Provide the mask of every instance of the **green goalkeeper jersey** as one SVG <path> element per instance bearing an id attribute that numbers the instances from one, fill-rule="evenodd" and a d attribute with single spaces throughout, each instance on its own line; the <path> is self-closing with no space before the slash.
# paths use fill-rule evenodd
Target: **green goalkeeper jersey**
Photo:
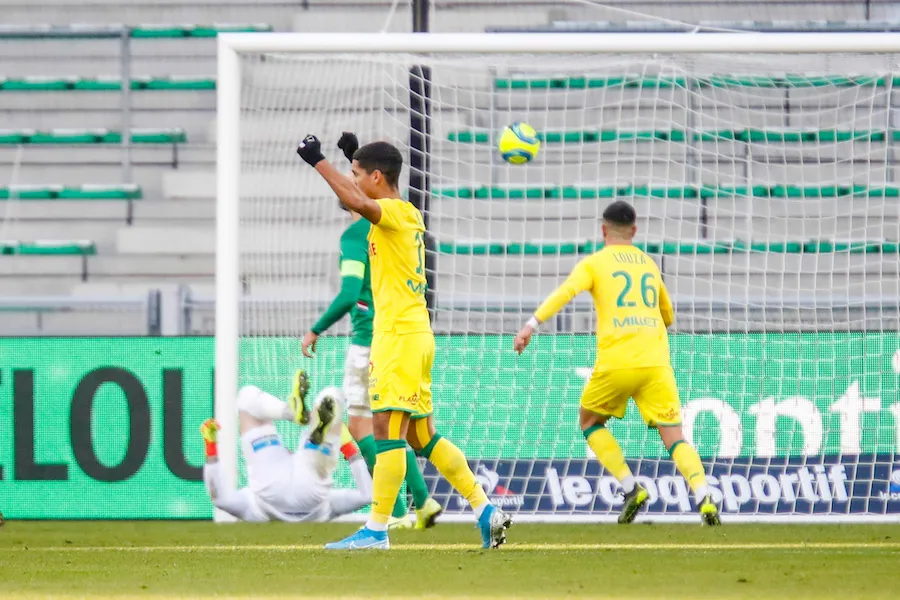
<path id="1" fill-rule="evenodd" d="M 349 312 L 352 326 L 351 344 L 367 347 L 371 345 L 373 328 L 374 310 L 370 277 L 370 268 L 368 254 L 368 236 L 371 225 L 364 219 L 359 219 L 347 227 L 341 237 L 339 265 L 342 278 L 341 291 L 312 328 L 313 333 L 322 334 L 345 314 Z"/>

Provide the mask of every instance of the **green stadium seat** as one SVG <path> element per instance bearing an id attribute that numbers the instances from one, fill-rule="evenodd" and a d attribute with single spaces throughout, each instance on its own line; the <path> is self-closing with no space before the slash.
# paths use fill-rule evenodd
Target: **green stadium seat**
<path id="1" fill-rule="evenodd" d="M 132 28 L 131 38 L 206 38 L 215 37 L 220 33 L 247 32 L 267 32 L 272 31 L 272 26 L 267 24 L 226 24 L 200 25 L 147 24 L 140 24 Z"/>
<path id="2" fill-rule="evenodd" d="M 0 39 L 20 39 L 24 38 L 39 39 L 106 39 L 120 37 L 123 29 L 122 25 L 96 24 L 80 24 L 76 26 L 62 26 L 42 24 L 38 25 L 0 25 Z M 215 37 L 220 33 L 243 32 L 265 32 L 272 31 L 272 26 L 267 24 L 225 24 L 206 25 L 184 24 L 144 24 L 128 27 L 129 36 L 136 39 L 185 38 L 208 38 Z"/>
<path id="3" fill-rule="evenodd" d="M 96 245 L 91 240 L 45 240 L 29 241 L 5 240 L 0 242 L 0 254 L 7 255 L 92 255 L 96 254 Z"/>
<path id="4" fill-rule="evenodd" d="M 693 240 L 689 241 L 642 241 L 635 244 L 649 254 L 678 255 L 697 255 L 768 252 L 786 254 L 815 253 L 889 254 L 900 254 L 900 241 L 842 241 L 826 240 L 750 242 L 737 240 L 726 241 Z M 557 242 L 439 242 L 437 251 L 443 254 L 480 256 L 495 255 L 565 255 L 588 254 L 601 250 L 604 244 L 599 241 L 561 241 Z"/>
<path id="5" fill-rule="evenodd" d="M 0 91 L 117 91 L 121 90 L 121 79 L 116 76 L 85 78 L 71 76 L 61 77 L 40 76 L 38 77 L 10 78 L 0 78 Z M 154 90 L 188 91 L 203 90 L 214 90 L 216 86 L 216 80 L 212 77 L 151 77 L 147 76 L 131 79 L 131 89 L 135 91 Z"/>
<path id="6" fill-rule="evenodd" d="M 733 186 L 681 186 L 659 187 L 635 186 L 603 187 L 582 187 L 574 186 L 552 187 L 508 187 L 486 186 L 477 188 L 469 187 L 436 187 L 431 192 L 437 197 L 467 199 L 574 199 L 579 200 L 605 198 L 657 198 L 680 199 L 748 197 L 765 198 L 831 198 L 847 196 L 877 198 L 900 198 L 900 186 L 868 187 L 857 185 L 800 186 L 783 184 L 771 185 Z"/>
<path id="7" fill-rule="evenodd" d="M 105 129 L 54 129 L 43 131 L 27 129 L 20 130 L 0 130 L 0 145 L 39 144 L 118 144 L 122 142 L 122 133 Z M 131 129 L 132 144 L 168 144 L 185 143 L 187 139 L 185 131 L 179 128 L 173 129 Z"/>
<path id="8" fill-rule="evenodd" d="M 585 76 L 552 78 L 519 76 L 510 78 L 498 78 L 494 80 L 494 88 L 500 90 L 557 89 L 582 89 L 622 87 L 627 88 L 669 88 L 678 87 L 725 88 L 736 87 L 783 88 L 848 87 L 867 85 L 882 88 L 889 86 L 894 87 L 900 85 L 900 75 L 889 77 L 873 77 L 869 76 L 853 77 L 835 75 L 824 76 L 795 74 L 778 77 L 745 75 L 729 76 L 712 76 L 688 80 L 683 77 L 667 77 L 635 75 L 597 77 Z"/>
<path id="9" fill-rule="evenodd" d="M 51 200 L 55 199 L 68 200 L 133 200 L 142 198 L 142 191 L 140 187 L 134 184 L 118 185 L 89 185 L 78 186 L 46 185 L 24 185 L 5 187 L 0 188 L 0 200 Z"/>
<path id="10" fill-rule="evenodd" d="M 874 130 L 776 130 L 747 128 L 739 130 L 716 130 L 697 132 L 689 135 L 685 130 L 596 130 L 572 131 L 548 131 L 538 132 L 537 136 L 543 143 L 592 143 L 634 141 L 654 141 L 686 142 L 689 138 L 694 141 L 734 141 L 758 143 L 823 143 L 868 141 L 873 142 L 900 141 L 900 131 Z M 492 143 L 492 132 L 483 130 L 462 130 L 448 133 L 448 141 L 462 143 L 485 144 Z"/>

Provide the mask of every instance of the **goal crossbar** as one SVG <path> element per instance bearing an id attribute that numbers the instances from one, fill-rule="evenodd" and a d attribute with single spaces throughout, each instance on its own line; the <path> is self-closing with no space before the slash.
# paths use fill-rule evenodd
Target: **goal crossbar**
<path id="1" fill-rule="evenodd" d="M 340 52 L 392 53 L 398 52 L 471 54 L 476 53 L 541 54 L 577 53 L 759 53 L 771 52 L 812 54 L 841 52 L 870 53 L 900 52 L 900 33 L 888 32 L 875 33 L 861 32 L 856 33 L 630 33 L 593 34 L 573 33 L 520 33 L 428 34 L 424 33 L 364 34 L 227 33 L 218 36 L 219 56 L 230 51 L 237 52 L 335 53 Z"/>

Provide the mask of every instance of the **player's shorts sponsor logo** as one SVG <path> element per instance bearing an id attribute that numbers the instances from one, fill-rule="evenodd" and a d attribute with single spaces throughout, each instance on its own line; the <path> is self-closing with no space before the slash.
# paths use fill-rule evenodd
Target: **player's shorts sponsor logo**
<path id="1" fill-rule="evenodd" d="M 418 397 L 419 399 L 417 392 L 409 397 L 401 396 L 400 395 L 398 399 L 400 404 L 407 404 L 415 406 L 418 402 Z"/>
<path id="2" fill-rule="evenodd" d="M 480 464 L 475 468 L 476 481 L 482 486 L 490 501 L 496 506 L 501 507 L 520 507 L 524 504 L 524 499 L 523 495 L 515 492 L 499 483 L 500 476 L 496 471 L 489 469 L 486 465 Z M 463 498 L 457 495 L 457 503 L 461 506 L 467 505 L 467 501 Z"/>
<path id="3" fill-rule="evenodd" d="M 665 412 L 657 414 L 657 422 L 669 424 L 674 422 L 678 420 L 677 410 L 670 409 Z"/>
<path id="4" fill-rule="evenodd" d="M 891 474 L 888 483 L 888 490 L 880 494 L 880 498 L 887 500 L 900 500 L 900 469 L 894 469 Z"/>

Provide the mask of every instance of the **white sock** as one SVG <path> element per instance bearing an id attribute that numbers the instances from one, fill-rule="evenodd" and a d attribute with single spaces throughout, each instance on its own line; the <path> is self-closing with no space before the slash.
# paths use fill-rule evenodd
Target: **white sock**
<path id="1" fill-rule="evenodd" d="M 706 484 L 697 488 L 694 494 L 695 501 L 698 506 L 705 498 L 709 493 L 709 488 Z"/>
<path id="2" fill-rule="evenodd" d="M 373 486 L 373 481 L 371 475 L 369 474 L 367 465 L 365 460 L 358 454 L 349 461 L 351 473 L 358 491 L 371 502 Z"/>
<path id="3" fill-rule="evenodd" d="M 635 486 L 635 480 L 633 476 L 626 476 L 620 483 L 621 486 L 625 494 L 627 494 L 634 490 Z"/>
<path id="4" fill-rule="evenodd" d="M 479 520 L 481 516 L 487 508 L 492 503 L 488 502 L 484 504 L 477 508 L 473 507 L 473 511 L 477 520 Z"/>
<path id="5" fill-rule="evenodd" d="M 386 523 L 377 523 L 369 519 L 366 524 L 366 528 L 375 531 L 387 531 L 388 527 Z"/>
<path id="6" fill-rule="evenodd" d="M 238 409 L 243 411 L 257 419 L 265 421 L 274 421 L 283 419 L 292 420 L 294 416 L 288 405 L 273 395 L 269 394 L 254 386 L 245 386 L 239 391 L 237 402 Z"/>

